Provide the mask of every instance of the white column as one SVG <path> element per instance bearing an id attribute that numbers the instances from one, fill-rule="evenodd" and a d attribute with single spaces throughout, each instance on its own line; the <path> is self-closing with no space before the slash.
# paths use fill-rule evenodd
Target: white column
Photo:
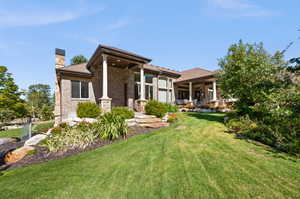
<path id="1" fill-rule="evenodd" d="M 217 99 L 217 94 L 216 81 L 213 81 L 213 101 L 216 101 Z"/>
<path id="2" fill-rule="evenodd" d="M 108 97 L 108 84 L 107 71 L 108 69 L 107 66 L 108 68 L 107 63 L 107 55 L 102 55 L 103 60 L 102 69 L 103 78 L 102 79 L 102 86 L 103 90 L 102 88 L 103 92 L 102 99 L 107 99 Z"/>
<path id="3" fill-rule="evenodd" d="M 192 82 L 189 82 L 189 102 L 192 102 Z"/>
<path id="4" fill-rule="evenodd" d="M 141 65 L 140 72 L 140 79 L 141 91 L 140 100 L 145 100 L 145 82 L 144 73 L 144 69 L 143 65 Z"/>

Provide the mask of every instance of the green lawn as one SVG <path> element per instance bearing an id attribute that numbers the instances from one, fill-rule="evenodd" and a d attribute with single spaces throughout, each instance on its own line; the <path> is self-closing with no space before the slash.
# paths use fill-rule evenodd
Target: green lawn
<path id="1" fill-rule="evenodd" d="M 25 128 L 21 128 L 17 129 L 13 129 L 4 131 L 0 131 L 0 138 L 13 137 L 15 137 L 20 138 L 23 130 Z M 43 123 L 34 125 L 33 128 L 33 133 L 38 133 L 46 131 L 46 129 L 52 128 L 51 127 L 55 124 L 52 122 L 46 122 L 48 123 Z"/>
<path id="2" fill-rule="evenodd" d="M 189 199 L 198 198 L 231 198 L 300 198 L 300 161 L 282 154 L 273 152 L 264 147 L 243 140 L 235 139 L 233 135 L 224 133 L 225 128 L 221 122 L 224 115 L 218 114 L 190 114 L 186 113 L 180 115 L 182 121 L 173 126 L 150 133 L 133 137 L 129 139 L 68 158 L 10 171 L 4 172 L 0 178 L 0 198 L 102 198 L 136 198 L 140 199 L 147 198 L 185 198 Z M 186 129 L 175 129 L 180 125 L 186 125 Z"/>
<path id="3" fill-rule="evenodd" d="M 18 128 L 20 129 L 13 129 L 4 131 L 0 131 L 0 138 L 16 137 L 19 138 L 21 136 L 21 132 L 23 128 Z"/>

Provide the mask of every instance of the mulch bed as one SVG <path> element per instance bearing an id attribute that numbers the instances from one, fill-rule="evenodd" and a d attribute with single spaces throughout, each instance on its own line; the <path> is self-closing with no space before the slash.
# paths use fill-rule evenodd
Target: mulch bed
<path id="1" fill-rule="evenodd" d="M 4 164 L 4 163 L 0 161 L 0 171 L 3 170 L 9 170 L 27 166 L 30 165 L 41 163 L 64 158 L 74 155 L 79 154 L 79 153 L 91 150 L 110 144 L 117 142 L 124 139 L 120 137 L 116 139 L 111 141 L 107 140 L 100 140 L 100 139 L 96 141 L 92 144 L 83 149 L 79 148 L 73 149 L 71 149 L 65 152 L 51 153 L 49 153 L 49 150 L 45 147 L 38 146 L 34 146 L 37 151 L 34 154 L 25 156 L 23 159 L 15 163 L 11 164 Z M 151 132 L 152 131 L 157 129 L 158 128 L 153 129 L 145 128 L 138 126 L 133 126 L 135 127 L 130 127 L 129 134 L 128 132 L 127 138 L 137 135 Z M 9 143 L 4 147 L 17 148 L 23 146 L 24 143 L 18 142 L 14 143 Z"/>

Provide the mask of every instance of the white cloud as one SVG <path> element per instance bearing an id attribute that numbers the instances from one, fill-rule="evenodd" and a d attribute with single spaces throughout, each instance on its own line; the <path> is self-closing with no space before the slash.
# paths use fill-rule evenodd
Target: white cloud
<path id="1" fill-rule="evenodd" d="M 0 8 L 0 26 L 8 27 L 23 26 L 30 26 L 45 25 L 59 23 L 74 20 L 87 15 L 91 15 L 103 10 L 105 8 L 100 6 L 89 7 L 91 6 L 83 1 L 80 1 L 79 4 L 75 4 L 67 8 L 62 8 L 54 7 L 51 5 L 46 6 L 44 5 L 29 5 L 29 7 L 25 9 L 18 7 L 9 7 L 9 4 Z"/>
<path id="2" fill-rule="evenodd" d="M 247 0 L 207 0 L 208 5 L 206 11 L 208 14 L 213 15 L 219 15 L 237 17 L 262 17 L 271 16 L 275 13 L 271 11 L 253 3 L 251 3 Z"/>
<path id="3" fill-rule="evenodd" d="M 82 16 L 82 14 L 69 11 L 65 11 L 67 12 L 59 12 L 39 13 L 16 13 L 10 12 L 4 13 L 0 13 L 0 25 L 3 26 L 29 26 L 40 25 L 44 25 L 63 22 L 73 20 Z"/>

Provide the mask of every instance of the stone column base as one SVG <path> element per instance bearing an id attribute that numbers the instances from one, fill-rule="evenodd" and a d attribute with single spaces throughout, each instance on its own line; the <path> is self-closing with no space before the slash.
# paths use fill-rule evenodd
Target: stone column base
<path id="1" fill-rule="evenodd" d="M 140 100 L 136 100 L 136 111 L 139 112 L 145 112 L 145 105 L 147 104 L 147 100 L 143 100 L 139 99 Z"/>
<path id="2" fill-rule="evenodd" d="M 99 104 L 101 108 L 102 113 L 106 113 L 111 111 L 111 103 L 112 99 L 110 98 L 100 98 L 100 100 L 99 98 L 100 102 Z"/>

